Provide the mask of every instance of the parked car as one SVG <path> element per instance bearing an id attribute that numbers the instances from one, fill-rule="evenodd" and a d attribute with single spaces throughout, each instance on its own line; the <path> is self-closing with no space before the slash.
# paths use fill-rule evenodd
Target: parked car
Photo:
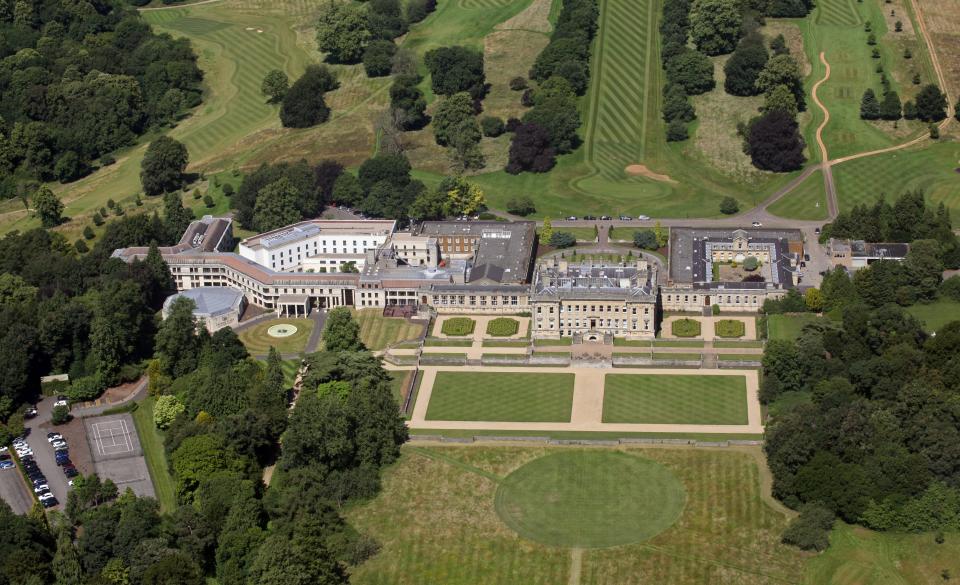
<path id="1" fill-rule="evenodd" d="M 650 217 L 646 215 L 638 215 L 637 218 L 638 220 L 647 221 L 645 220 L 650 220 Z"/>
<path id="2" fill-rule="evenodd" d="M 619 218 L 620 220 L 625 221 L 631 221 L 632 219 L 632 217 L 628 215 L 620 215 Z"/>
<path id="3" fill-rule="evenodd" d="M 67 447 L 67 443 L 65 441 L 61 440 L 56 440 L 51 443 L 54 449 L 58 449 Z"/>
<path id="4" fill-rule="evenodd" d="M 64 467 L 64 473 L 67 478 L 73 478 L 80 474 L 75 467 Z M 72 480 L 69 484 L 72 485 Z"/>
<path id="5" fill-rule="evenodd" d="M 0 469 L 9 469 L 15 467 L 15 464 L 10 460 L 0 460 Z"/>
<path id="6" fill-rule="evenodd" d="M 54 497 L 52 493 L 47 492 L 47 493 L 42 494 L 38 497 L 41 501 L 47 499 L 53 498 Z"/>
<path id="7" fill-rule="evenodd" d="M 815 234 L 818 235 L 821 233 L 821 228 L 817 227 L 814 231 Z"/>
<path id="8" fill-rule="evenodd" d="M 55 506 L 59 504 L 58 500 L 54 497 L 52 497 L 47 499 L 41 500 L 41 503 L 45 508 L 49 508 Z"/>
<path id="9" fill-rule="evenodd" d="M 47 438 L 48 442 L 52 442 L 63 439 L 62 435 L 59 433 L 54 432 L 50 432 L 49 434 L 48 432 Z"/>
<path id="10" fill-rule="evenodd" d="M 582 217 L 585 220 L 596 220 L 596 217 L 592 215 L 586 215 Z"/>
<path id="11" fill-rule="evenodd" d="M 804 261 L 810 261 L 810 255 L 808 254 L 804 254 Z"/>
<path id="12" fill-rule="evenodd" d="M 762 226 L 762 223 L 758 221 L 751 222 L 753 227 L 757 228 Z"/>
<path id="13" fill-rule="evenodd" d="M 39 485 L 35 485 L 34 490 L 34 492 L 39 494 L 44 492 L 48 492 L 50 487 L 46 484 L 41 484 Z"/>
<path id="14" fill-rule="evenodd" d="M 24 418 L 29 419 L 35 418 L 37 416 L 38 412 L 35 406 L 29 406 L 24 412 Z"/>
<path id="15" fill-rule="evenodd" d="M 69 405 L 67 397 L 63 396 L 58 396 L 58 397 L 54 404 L 54 407 L 64 406 L 68 406 Z"/>

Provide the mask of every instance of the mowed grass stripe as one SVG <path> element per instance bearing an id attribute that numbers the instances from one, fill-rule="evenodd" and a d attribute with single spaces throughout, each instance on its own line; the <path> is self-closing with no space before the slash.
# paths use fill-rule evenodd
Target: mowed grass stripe
<path id="1" fill-rule="evenodd" d="M 569 422 L 571 416 L 574 380 L 574 374 L 450 372 L 437 372 L 426 416 L 427 420 L 448 420 L 506 422 Z"/>
<path id="2" fill-rule="evenodd" d="M 608 374 L 606 378 L 602 420 L 606 423 L 686 424 L 744 425 L 748 423 L 746 396 L 746 382 L 743 376 L 651 375 L 623 374 Z"/>

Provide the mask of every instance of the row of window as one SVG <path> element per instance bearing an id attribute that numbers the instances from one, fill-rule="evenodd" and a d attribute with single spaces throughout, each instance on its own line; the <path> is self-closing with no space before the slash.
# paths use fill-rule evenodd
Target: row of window
<path id="1" fill-rule="evenodd" d="M 485 306 L 489 303 L 490 306 L 506 305 L 517 306 L 519 303 L 518 296 L 512 296 L 502 295 L 498 297 L 493 295 L 489 296 L 483 295 L 479 296 L 479 304 L 477 295 L 435 295 L 432 300 L 436 305 L 443 306 L 468 304 L 472 306 Z"/>

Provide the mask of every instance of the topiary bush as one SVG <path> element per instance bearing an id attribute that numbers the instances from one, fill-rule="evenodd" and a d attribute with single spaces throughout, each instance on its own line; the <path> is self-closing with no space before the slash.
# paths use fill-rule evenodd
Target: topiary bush
<path id="1" fill-rule="evenodd" d="M 699 321 L 694 319 L 684 318 L 672 322 L 671 327 L 671 331 L 674 336 L 677 337 L 691 338 L 700 336 L 701 332 L 701 325 Z"/>
<path id="2" fill-rule="evenodd" d="M 728 319 L 715 322 L 714 327 L 716 336 L 724 338 L 739 338 L 745 336 L 745 324 L 739 320 Z"/>
<path id="3" fill-rule="evenodd" d="M 759 266 L 759 262 L 757 258 L 752 256 L 749 256 L 744 260 L 743 265 L 744 270 L 751 271 L 756 270 Z"/>
<path id="4" fill-rule="evenodd" d="M 516 334 L 519 330 L 519 322 L 516 320 L 511 318 L 501 317 L 489 321 L 486 330 L 487 335 L 498 337 L 508 337 Z"/>
<path id="5" fill-rule="evenodd" d="M 472 319 L 464 317 L 446 319 L 441 327 L 441 331 L 444 335 L 451 336 L 464 336 L 472 334 L 475 328 L 476 322 Z"/>

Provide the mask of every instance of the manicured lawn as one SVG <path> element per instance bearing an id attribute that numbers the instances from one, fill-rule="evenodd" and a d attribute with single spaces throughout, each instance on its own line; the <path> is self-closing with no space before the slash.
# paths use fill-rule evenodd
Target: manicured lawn
<path id="1" fill-rule="evenodd" d="M 424 347 L 470 347 L 473 343 L 472 339 L 456 339 L 434 338 L 426 338 L 423 343 Z"/>
<path id="2" fill-rule="evenodd" d="M 630 340 L 623 338 L 615 337 L 612 344 L 616 347 L 645 347 L 649 348 L 652 342 L 649 340 Z"/>
<path id="3" fill-rule="evenodd" d="M 531 344 L 528 340 L 487 340 L 482 342 L 482 347 L 525 347 Z"/>
<path id="4" fill-rule="evenodd" d="M 518 534 L 536 542 L 555 546 L 606 547 L 642 542 L 662 532 L 675 523 L 682 511 L 686 498 L 684 485 L 668 468 L 651 460 L 622 452 L 592 450 L 554 453 L 534 460 L 509 474 L 500 484 L 495 497 L 496 510 L 501 519 Z"/>
<path id="5" fill-rule="evenodd" d="M 176 493 L 173 479 L 169 472 L 163 443 L 164 437 L 162 432 L 156 429 L 153 420 L 154 397 L 146 397 L 132 414 L 146 462 L 156 494 L 157 499 L 160 503 L 162 512 L 171 513 L 177 508 Z"/>
<path id="6" fill-rule="evenodd" d="M 292 354 L 305 351 L 308 340 L 313 329 L 314 323 L 311 319 L 271 319 L 260 323 L 242 331 L 238 335 L 239 339 L 247 348 L 250 353 L 255 356 L 262 356 L 268 354 L 270 346 L 274 347 L 282 354 Z M 283 337 L 273 337 L 267 331 L 274 326 L 281 327 L 294 328 L 296 331 L 290 335 Z"/>
<path id="7" fill-rule="evenodd" d="M 557 166 L 549 173 L 511 175 L 501 171 L 478 175 L 473 178 L 483 187 L 491 206 L 502 210 L 509 198 L 526 193 L 536 193 L 536 216 L 558 218 L 573 214 L 616 215 L 620 213 L 658 217 L 719 216 L 719 202 L 726 196 L 738 198 L 744 208 L 753 205 L 793 176 L 759 172 L 748 180 L 711 166 L 691 142 L 666 143 L 660 108 L 664 75 L 660 65 L 657 26 L 662 3 L 656 0 L 601 0 L 599 30 L 592 54 L 590 86 L 581 106 L 583 146 L 573 153 L 559 158 Z M 626 166 L 639 163 L 646 165 L 651 171 L 664 177 L 630 176 L 625 171 Z"/>
<path id="8" fill-rule="evenodd" d="M 762 354 L 718 354 L 717 359 L 721 361 L 758 361 L 762 359 Z"/>
<path id="9" fill-rule="evenodd" d="M 674 336 L 679 337 L 698 337 L 701 333 L 701 324 L 698 320 L 692 319 L 679 319 L 671 322 L 671 331 Z"/>
<path id="10" fill-rule="evenodd" d="M 384 317 L 381 309 L 361 309 L 352 311 L 360 327 L 361 338 L 367 348 L 374 351 L 383 349 L 396 342 L 418 338 L 423 330 L 423 325 L 400 318 Z"/>
<path id="11" fill-rule="evenodd" d="M 534 339 L 534 346 L 567 346 L 572 345 L 572 338 L 568 337 L 565 337 L 557 339 Z"/>
<path id="12" fill-rule="evenodd" d="M 574 236 L 578 242 L 595 242 L 597 238 L 597 234 L 594 228 L 590 227 L 554 227 L 553 232 L 563 232 L 568 233 Z"/>
<path id="13" fill-rule="evenodd" d="M 506 318 L 497 318 L 488 322 L 486 330 L 487 335 L 498 337 L 508 337 L 516 334 L 519 330 L 519 323 L 516 319 Z"/>
<path id="14" fill-rule="evenodd" d="M 620 423 L 747 425 L 746 381 L 742 376 L 652 375 L 626 374 L 607 374 L 605 385 L 603 411 L 603 422 Z"/>
<path id="15" fill-rule="evenodd" d="M 917 304 L 906 308 L 906 311 L 924 323 L 924 329 L 929 332 L 935 332 L 951 321 L 960 320 L 960 302 L 953 301 L 948 299 L 942 299 L 933 303 L 927 304 Z"/>
<path id="16" fill-rule="evenodd" d="M 664 360 L 681 360 L 688 361 L 701 359 L 701 354 L 697 353 L 653 353 L 652 355 L 653 359 Z"/>
<path id="17" fill-rule="evenodd" d="M 795 189 L 769 207 L 768 212 L 781 217 L 802 220 L 816 220 L 827 219 L 828 210 L 822 172 L 818 170 L 809 177 Z"/>
<path id="18" fill-rule="evenodd" d="M 574 374 L 563 374 L 437 372 L 426 419 L 431 420 L 522 421 L 527 422 L 569 422 L 572 406 Z"/>
<path id="19" fill-rule="evenodd" d="M 391 387 L 393 395 L 399 406 L 402 406 L 403 402 L 403 393 L 409 384 L 410 380 L 413 375 L 413 370 L 409 370 L 405 371 L 392 371 L 388 372 L 391 380 Z"/>
<path id="20" fill-rule="evenodd" d="M 911 41 L 910 46 L 917 59 L 903 60 L 904 36 L 889 32 L 883 14 L 890 9 L 883 2 L 858 2 L 854 0 L 823 0 L 818 2 L 810 17 L 797 22 L 803 32 L 804 50 L 813 69 L 807 83 L 808 89 L 824 75 L 824 68 L 819 59 L 819 53 L 823 51 L 831 67 L 831 78 L 820 87 L 818 95 L 830 112 L 830 121 L 823 133 L 829 156 L 835 158 L 859 152 L 886 147 L 904 141 L 908 137 L 925 130 L 925 125 L 917 121 L 900 120 L 895 130 L 892 122 L 880 123 L 861 120 L 858 114 L 864 89 L 872 88 L 878 96 L 883 96 L 880 74 L 875 71 L 880 62 L 902 102 L 913 98 L 921 86 L 911 84 L 912 70 L 918 67 L 925 84 L 934 77 L 927 69 L 919 43 Z M 808 106 L 814 114 L 813 123 L 807 126 L 805 134 L 808 145 L 815 145 L 814 131 L 821 118 L 819 110 L 808 97 Z M 876 46 L 882 56 L 878 59 L 871 58 L 872 47 L 868 45 L 863 23 L 869 20 L 878 42 Z M 816 146 L 810 149 L 812 159 L 820 158 Z M 907 14 L 898 14 L 905 21 L 910 19 Z M 838 181 L 838 193 L 843 194 L 843 189 Z"/>
<path id="21" fill-rule="evenodd" d="M 668 507 L 678 491 L 643 467 L 622 466 L 615 458 L 621 453 L 600 449 L 543 446 L 407 446 L 383 478 L 383 489 L 372 501 L 345 510 L 348 521 L 361 533 L 369 535 L 383 547 L 377 555 L 351 570 L 351 583 L 358 585 L 404 584 L 485 585 L 554 585 L 571 583 L 607 585 L 738 583 L 744 585 L 800 583 L 809 554 L 781 544 L 780 535 L 789 520 L 769 504 L 760 484 L 757 460 L 748 453 L 719 449 L 622 448 L 622 456 L 657 462 L 678 479 L 687 495 L 679 519 L 671 528 L 644 542 L 606 548 L 583 548 L 580 582 L 570 580 L 571 554 L 569 546 L 554 546 L 519 536 L 498 515 L 505 502 L 496 495 L 523 475 L 511 479 L 510 473 L 531 473 L 538 481 L 519 503 L 534 502 L 535 510 L 523 517 L 540 521 L 536 527 L 546 533 L 577 533 L 609 541 L 623 530 L 616 512 L 633 521 L 633 530 L 647 530 L 646 520 L 657 516 L 637 516 L 647 499 Z M 597 434 L 560 434 L 558 438 L 614 438 Z M 581 461 L 550 461 L 555 453 Z M 616 481 L 624 471 L 628 472 L 621 487 Z M 654 485 L 665 489 L 663 494 L 649 491 Z M 544 500 L 535 502 L 537 489 Z M 567 512 L 556 508 L 563 501 Z"/>
<path id="22" fill-rule="evenodd" d="M 705 342 L 700 340 L 680 340 L 658 339 L 653 342 L 654 347 L 695 347 L 702 348 Z"/>
<path id="23" fill-rule="evenodd" d="M 859 204 L 872 205 L 879 196 L 892 203 L 895 198 L 909 190 L 922 189 L 930 205 L 937 205 L 942 202 L 950 210 L 955 220 L 960 212 L 960 191 L 956 187 L 960 177 L 954 169 L 960 167 L 960 142 L 940 142 L 926 145 L 921 149 L 916 148 L 849 161 L 833 167 L 841 211 L 847 211 Z"/>
<path id="24" fill-rule="evenodd" d="M 475 329 L 476 323 L 473 319 L 463 317 L 447 318 L 442 324 L 441 331 L 444 335 L 453 336 L 462 336 L 471 335 Z"/>
<path id="25" fill-rule="evenodd" d="M 714 323 L 715 335 L 724 338 L 737 338 L 745 336 L 745 325 L 743 321 L 737 320 L 719 320 Z"/>
<path id="26" fill-rule="evenodd" d="M 763 348 L 763 341 L 729 341 L 717 340 L 713 342 L 714 348 Z"/>
<path id="27" fill-rule="evenodd" d="M 792 340 L 797 338 L 800 334 L 804 325 L 818 321 L 821 318 L 816 315 L 809 313 L 802 313 L 798 314 L 786 314 L 770 315 L 767 317 L 768 339 L 783 339 Z"/>

